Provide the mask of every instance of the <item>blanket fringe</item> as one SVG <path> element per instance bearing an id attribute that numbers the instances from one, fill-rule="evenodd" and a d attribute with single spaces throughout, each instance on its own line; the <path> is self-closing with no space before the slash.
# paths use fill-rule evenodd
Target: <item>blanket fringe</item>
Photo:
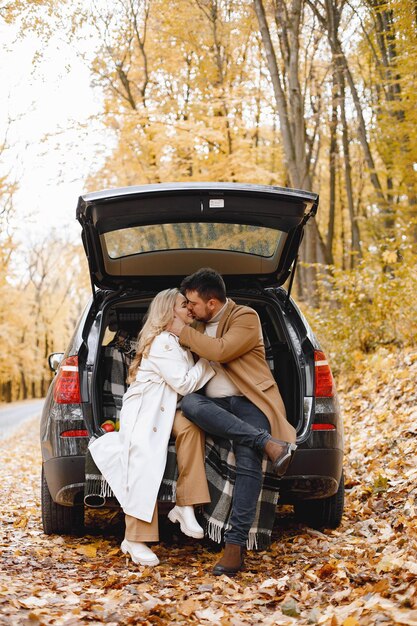
<path id="1" fill-rule="evenodd" d="M 247 545 L 247 550 L 252 550 L 261 551 L 269 549 L 271 542 L 271 533 L 266 531 L 262 532 L 261 530 L 256 532 L 250 531 L 248 536 Z"/>
<path id="2" fill-rule="evenodd" d="M 209 539 L 218 544 L 222 543 L 223 537 L 223 532 L 224 524 L 220 523 L 213 520 L 209 520 L 206 525 L 205 531 Z"/>
<path id="3" fill-rule="evenodd" d="M 250 531 L 246 545 L 247 549 L 250 550 L 261 551 L 266 550 L 270 547 L 271 541 L 271 533 L 267 531 Z M 212 519 L 206 519 L 205 529 L 205 533 L 208 538 L 215 543 L 220 544 L 223 542 L 223 531 L 227 529 L 222 522 L 218 522 Z"/>

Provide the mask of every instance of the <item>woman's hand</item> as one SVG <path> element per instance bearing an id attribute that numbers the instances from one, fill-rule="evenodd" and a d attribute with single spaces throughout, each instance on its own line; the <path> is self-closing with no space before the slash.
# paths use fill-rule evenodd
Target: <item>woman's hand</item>
<path id="1" fill-rule="evenodd" d="M 172 323 L 167 327 L 167 330 L 177 336 L 179 336 L 181 332 L 185 325 L 185 323 L 175 315 L 174 315 Z"/>

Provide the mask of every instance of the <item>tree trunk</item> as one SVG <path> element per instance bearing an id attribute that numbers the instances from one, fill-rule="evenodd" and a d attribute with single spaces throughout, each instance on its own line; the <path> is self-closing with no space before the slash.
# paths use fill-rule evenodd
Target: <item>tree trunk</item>
<path id="1" fill-rule="evenodd" d="M 26 379 L 24 371 L 20 371 L 20 385 L 19 398 L 23 399 L 27 399 L 28 397 L 28 389 L 26 381 Z"/>
<path id="2" fill-rule="evenodd" d="M 350 70 L 348 62 L 340 41 L 338 32 L 340 20 L 340 14 L 341 10 L 333 0 L 325 0 L 324 4 L 325 14 L 323 15 L 320 11 L 321 4 L 317 3 L 312 0 L 308 0 L 308 4 L 321 23 L 327 30 L 329 43 L 333 57 L 338 59 L 338 66 L 349 86 L 357 117 L 358 125 L 358 136 L 367 166 L 371 183 L 373 187 L 382 212 L 386 215 L 385 220 L 386 227 L 390 229 L 392 222 L 392 218 L 389 205 L 385 196 L 377 173 L 375 164 L 368 140 L 367 135 L 365 119 L 357 88 Z"/>
<path id="3" fill-rule="evenodd" d="M 346 193 L 350 221 L 351 235 L 351 243 L 350 266 L 354 268 L 356 256 L 361 257 L 362 253 L 360 242 L 360 238 L 358 225 L 355 213 L 351 168 L 351 164 L 349 146 L 348 125 L 346 115 L 346 109 L 345 90 L 344 77 L 342 72 L 338 72 L 339 85 L 340 91 L 340 103 L 342 130 L 342 140 L 344 160 L 344 166 Z"/>
<path id="4" fill-rule="evenodd" d="M 337 126 L 338 122 L 337 109 L 338 97 L 337 93 L 338 87 L 337 69 L 333 66 L 332 108 L 332 113 L 330 127 L 329 163 L 329 215 L 326 245 L 327 257 L 333 265 L 334 261 L 333 256 L 333 245 L 335 226 L 336 200 L 336 166 L 337 144 Z"/>
<path id="5" fill-rule="evenodd" d="M 10 380 L 2 384 L 2 394 L 4 401 L 8 403 L 12 402 L 12 383 Z"/>
<path id="6" fill-rule="evenodd" d="M 298 171 L 295 155 L 295 149 L 291 132 L 291 126 L 286 99 L 282 83 L 274 47 L 272 41 L 264 7 L 262 0 L 254 0 L 254 6 L 258 21 L 263 44 L 266 56 L 268 68 L 273 88 L 278 114 L 279 116 L 284 149 L 284 156 L 285 164 L 293 186 L 302 186 L 298 184 L 301 177 Z M 309 187 L 310 189 L 310 181 L 308 181 Z"/>
<path id="7" fill-rule="evenodd" d="M 376 22 L 376 39 L 380 55 L 375 54 L 376 69 L 380 69 L 382 88 L 386 103 L 396 103 L 388 108 L 389 114 L 392 118 L 392 123 L 397 125 L 405 121 L 405 113 L 402 101 L 403 97 L 401 83 L 402 79 L 397 49 L 398 37 L 396 30 L 396 23 L 394 11 L 385 0 L 366 0 Z M 406 163 L 404 185 L 408 193 L 411 218 L 416 219 L 417 213 L 416 209 L 417 201 L 415 179 L 416 175 L 411 160 L 407 158 L 410 151 L 410 138 L 409 133 L 402 133 L 398 148 L 401 154 L 406 156 Z M 395 161 L 397 148 L 394 146 L 389 152 L 391 159 L 385 163 L 389 173 L 393 170 L 393 162 Z M 391 206 L 395 205 L 395 200 L 391 191 L 393 187 L 391 177 L 388 175 L 388 201 Z M 417 243 L 417 224 L 413 232 L 413 240 Z M 383 107 L 381 102 L 379 108 L 381 115 Z M 414 1 L 414 9 L 417 4 Z"/>
<path id="8" fill-rule="evenodd" d="M 308 145 L 305 121 L 303 96 L 299 78 L 299 33 L 303 0 L 292 0 L 289 6 L 282 0 L 275 0 L 275 17 L 278 27 L 278 34 L 285 71 L 285 80 L 280 71 L 275 50 L 267 20 L 264 4 L 262 0 L 253 0 L 254 7 L 258 22 L 274 93 L 277 110 L 280 122 L 280 130 L 283 142 L 284 158 L 291 186 L 295 188 L 311 190 L 312 186 L 310 166 L 308 159 Z M 317 296 L 315 263 L 325 263 L 329 262 L 325 245 L 319 231 L 317 223 L 313 218 L 307 224 L 303 241 L 300 247 L 300 259 L 308 265 L 298 268 L 301 275 L 301 293 L 305 294 L 309 301 L 314 302 Z"/>

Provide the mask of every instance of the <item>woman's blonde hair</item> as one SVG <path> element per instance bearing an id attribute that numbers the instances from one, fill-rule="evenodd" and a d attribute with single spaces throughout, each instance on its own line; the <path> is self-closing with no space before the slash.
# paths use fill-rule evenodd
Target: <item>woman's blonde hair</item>
<path id="1" fill-rule="evenodd" d="M 136 355 L 129 368 L 128 377 L 127 381 L 130 385 L 135 380 L 137 371 L 142 359 L 148 356 L 151 345 L 155 337 L 165 330 L 172 321 L 174 314 L 174 308 L 177 296 L 180 292 L 176 287 L 159 292 L 152 301 L 147 312 L 144 324 L 138 335 Z"/>

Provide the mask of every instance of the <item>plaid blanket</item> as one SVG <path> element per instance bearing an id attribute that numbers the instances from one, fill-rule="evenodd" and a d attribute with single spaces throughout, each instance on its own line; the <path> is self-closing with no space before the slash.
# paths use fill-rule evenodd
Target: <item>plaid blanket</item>
<path id="1" fill-rule="evenodd" d="M 211 503 L 202 507 L 203 523 L 206 536 L 215 543 L 223 544 L 224 533 L 229 527 L 228 523 L 236 475 L 235 458 L 231 441 L 206 436 L 206 471 L 211 499 Z M 279 494 L 279 481 L 271 471 L 270 463 L 264 458 L 263 467 L 263 486 L 259 497 L 255 519 L 248 538 L 247 548 L 251 550 L 264 550 L 270 546 L 271 536 Z M 108 498 L 114 497 L 109 486 L 95 465 L 90 453 L 86 453 L 86 477 L 84 502 L 89 506 L 103 506 Z M 176 483 L 178 474 L 174 441 L 170 441 L 166 466 L 158 497 L 158 501 L 175 502 L 176 496 Z M 121 357 L 114 348 L 105 348 L 105 358 L 110 360 L 108 372 L 116 377 L 105 380 L 106 388 L 116 392 L 121 391 L 120 378 L 121 370 L 120 365 Z M 115 398 L 113 393 L 113 398 L 109 398 L 111 406 L 121 407 L 121 398 Z"/>
<path id="2" fill-rule="evenodd" d="M 109 419 L 118 420 L 120 417 L 120 413 L 122 406 L 122 399 L 127 387 L 126 381 L 130 364 L 132 359 L 132 352 L 128 352 L 116 345 L 111 344 L 103 349 L 103 353 L 101 366 L 103 386 L 102 391 L 103 421 Z"/>
<path id="3" fill-rule="evenodd" d="M 102 350 L 100 366 L 102 385 L 101 393 L 102 401 L 102 417 L 100 423 L 110 419 L 116 422 L 120 419 L 120 413 L 122 406 L 122 399 L 127 387 L 126 381 L 129 367 L 134 354 L 130 341 L 116 336 L 114 340 Z M 108 498 L 114 497 L 112 490 L 101 474 L 94 462 L 88 450 L 85 461 L 85 474 L 84 503 L 91 507 L 103 507 Z"/>

